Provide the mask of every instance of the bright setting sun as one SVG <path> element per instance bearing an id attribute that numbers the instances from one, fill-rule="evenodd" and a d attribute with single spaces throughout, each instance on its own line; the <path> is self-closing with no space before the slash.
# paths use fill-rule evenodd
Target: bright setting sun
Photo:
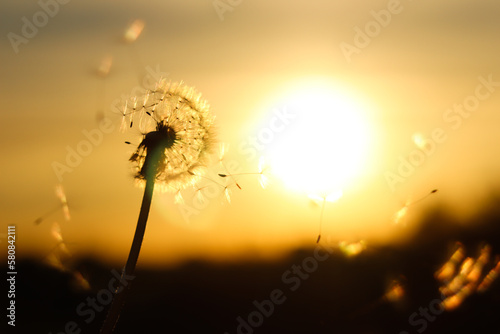
<path id="1" fill-rule="evenodd" d="M 300 83 L 284 95 L 282 103 L 287 108 L 289 113 L 296 116 L 284 131 L 276 136 L 276 140 L 270 146 L 267 153 L 274 174 L 283 180 L 287 187 L 310 194 L 316 194 L 326 196 L 331 193 L 340 191 L 350 183 L 359 173 L 362 169 L 367 157 L 370 136 L 366 117 L 368 109 L 353 93 L 330 82 L 317 80 Z"/>

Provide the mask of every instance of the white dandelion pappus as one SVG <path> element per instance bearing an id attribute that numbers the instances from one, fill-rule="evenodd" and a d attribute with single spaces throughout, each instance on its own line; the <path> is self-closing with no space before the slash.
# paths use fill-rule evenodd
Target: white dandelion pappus
<path id="1" fill-rule="evenodd" d="M 133 101 L 134 118 L 138 120 L 140 132 L 145 133 L 142 141 L 129 159 L 135 163 L 135 178 L 142 183 L 146 180 L 148 167 L 153 169 L 155 183 L 165 190 L 173 190 L 177 191 L 193 184 L 198 180 L 202 169 L 208 162 L 208 158 L 213 149 L 214 139 L 212 128 L 215 119 L 209 114 L 209 105 L 201 96 L 192 89 L 180 83 L 171 84 L 161 80 L 154 90 L 147 91 L 143 97 Z M 137 100 L 142 101 L 142 107 L 137 107 Z"/>

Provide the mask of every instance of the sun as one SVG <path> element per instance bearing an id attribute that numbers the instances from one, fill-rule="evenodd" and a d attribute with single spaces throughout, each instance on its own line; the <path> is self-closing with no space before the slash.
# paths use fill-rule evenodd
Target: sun
<path id="1" fill-rule="evenodd" d="M 287 92 L 281 100 L 280 104 L 284 107 L 292 120 L 280 133 L 275 134 L 275 139 L 272 144 L 268 146 L 267 156 L 274 174 L 278 176 L 290 188 L 311 194 L 326 196 L 332 193 L 342 191 L 362 171 L 368 155 L 370 137 L 367 119 L 368 107 L 362 102 L 362 98 L 334 83 L 323 81 L 314 81 L 300 84 Z"/>

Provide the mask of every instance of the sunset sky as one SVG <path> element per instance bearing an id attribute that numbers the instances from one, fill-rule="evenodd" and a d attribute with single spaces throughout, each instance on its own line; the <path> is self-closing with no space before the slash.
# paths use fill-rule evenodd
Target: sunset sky
<path id="1" fill-rule="evenodd" d="M 321 242 L 335 244 L 340 241 L 392 242 L 409 235 L 421 216 L 431 209 L 442 205 L 460 220 L 475 214 L 499 186 L 500 101 L 500 2 L 492 0 L 398 1 L 244 1 L 232 7 L 226 0 L 130 1 L 68 1 L 64 4 L 48 1 L 0 1 L 2 44 L 0 51 L 0 81 L 3 110 L 0 114 L 2 163 L 1 182 L 2 240 L 9 225 L 17 225 L 18 257 L 44 256 L 58 243 L 50 231 L 57 222 L 72 254 L 91 255 L 104 260 L 124 262 L 130 248 L 143 192 L 134 183 L 129 158 L 134 149 L 123 142 L 140 143 L 141 135 L 134 127 L 120 133 L 121 118 L 114 105 L 160 76 L 195 87 L 209 103 L 216 118 L 217 139 L 228 148 L 221 167 L 217 152 L 205 178 L 199 184 L 210 188 L 203 206 L 194 199 L 195 189 L 183 191 L 184 205 L 174 204 L 174 193 L 155 194 L 139 264 L 169 264 L 192 258 L 221 260 L 241 258 L 266 259 L 281 255 L 294 248 L 315 245 L 321 214 L 321 200 L 315 202 L 308 197 L 342 196 L 335 202 L 325 202 Z M 103 134 L 88 154 L 62 175 L 54 170 L 54 162 L 67 165 L 68 148 L 75 151 L 95 130 Z M 261 155 L 269 164 L 269 186 L 261 188 L 258 175 L 234 175 L 241 191 L 230 178 L 221 179 L 217 173 L 258 173 Z M 65 220 L 62 209 L 51 213 L 38 225 L 33 222 L 60 205 L 54 189 L 60 183 L 64 188 L 72 219 Z M 409 207 L 406 216 L 396 225 L 392 217 L 406 204 L 426 196 L 433 188 L 440 191 Z M 224 186 L 230 186 L 231 203 L 224 197 Z M 39 3 L 51 3 L 46 15 Z M 127 28 L 131 41 L 123 41 Z M 135 28 L 138 38 L 130 37 Z"/>

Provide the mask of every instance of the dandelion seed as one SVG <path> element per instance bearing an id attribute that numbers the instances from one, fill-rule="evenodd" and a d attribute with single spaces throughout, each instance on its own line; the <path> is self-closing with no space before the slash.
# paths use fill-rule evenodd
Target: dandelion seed
<path id="1" fill-rule="evenodd" d="M 408 212 L 409 207 L 425 199 L 429 196 L 436 193 L 439 189 L 434 189 L 426 195 L 417 200 L 413 201 L 414 202 L 408 201 L 405 204 L 405 205 L 394 214 L 392 219 L 394 224 L 399 224 L 407 214 Z"/>
<path id="2" fill-rule="evenodd" d="M 199 202 L 197 203 L 204 204 L 205 204 L 206 201 L 204 195 L 203 197 L 202 191 L 201 193 L 202 188 L 198 188 L 195 193 L 195 199 Z"/>
<path id="3" fill-rule="evenodd" d="M 259 160 L 259 182 L 262 188 L 264 189 L 268 186 L 269 182 L 268 176 L 264 174 L 268 171 L 269 167 L 266 163 L 265 159 L 262 155 Z"/>
<path id="4" fill-rule="evenodd" d="M 231 194 L 230 189 L 226 187 L 224 190 L 224 194 L 226 199 L 228 203 L 231 203 L 231 196 L 230 198 Z"/>
<path id="5" fill-rule="evenodd" d="M 63 210 L 64 217 L 66 221 L 69 221 L 71 217 L 70 216 L 69 209 L 65 193 L 63 188 L 60 184 L 55 187 L 55 192 L 60 202 L 60 204 L 53 209 L 44 214 L 36 219 L 35 219 L 34 223 L 38 225 L 38 224 L 42 223 L 45 219 L 61 209 Z"/>
<path id="6" fill-rule="evenodd" d="M 174 198 L 174 203 L 177 204 L 184 204 L 184 198 L 183 200 L 182 194 L 180 190 L 178 190 L 175 195 Z"/>
<path id="7" fill-rule="evenodd" d="M 142 32 L 144 28 L 145 24 L 144 21 L 143 21 L 139 19 L 135 19 L 126 30 L 123 37 L 124 37 L 125 42 L 130 43 L 132 43 L 136 41 Z"/>
<path id="8" fill-rule="evenodd" d="M 335 202 L 341 198 L 342 196 L 342 192 L 341 190 L 337 190 L 325 196 L 321 196 L 314 194 L 309 194 L 308 197 L 314 201 L 321 202 L 321 209 L 319 227 L 318 237 L 317 238 L 316 243 L 319 243 L 321 236 L 323 217 L 326 202 Z"/>
<path id="9" fill-rule="evenodd" d="M 51 233 L 53 237 L 57 242 L 55 246 L 43 260 L 50 266 L 62 272 L 68 273 L 72 275 L 74 286 L 80 289 L 86 290 L 90 289 L 90 285 L 88 282 L 78 270 L 71 269 L 69 265 L 65 264 L 69 259 L 71 255 L 63 238 L 61 229 L 60 225 L 56 222 L 54 222 L 51 229 Z"/>
<path id="10" fill-rule="evenodd" d="M 59 199 L 61 203 L 65 219 L 67 220 L 65 221 L 69 221 L 71 217 L 70 216 L 69 209 L 65 193 L 63 188 L 61 184 L 60 184 L 56 186 L 56 195 Z"/>
<path id="11" fill-rule="evenodd" d="M 106 55 L 101 61 L 101 62 L 97 70 L 97 74 L 101 77 L 104 78 L 108 76 L 110 72 L 111 67 L 113 62 L 113 57 L 110 55 Z"/>
<path id="12" fill-rule="evenodd" d="M 51 232 L 52 236 L 56 241 L 57 243 L 53 250 L 52 249 L 51 254 L 57 254 L 59 258 L 61 256 L 58 254 L 64 254 L 64 256 L 70 256 L 70 253 L 62 236 L 61 228 L 59 224 L 56 222 L 54 222 L 51 228 Z"/>
<path id="13" fill-rule="evenodd" d="M 408 207 L 406 203 L 402 208 L 397 211 L 393 218 L 394 224 L 399 224 L 406 215 L 408 211 Z"/>
<path id="14" fill-rule="evenodd" d="M 82 272 L 76 271 L 74 271 L 73 274 L 73 278 L 75 282 L 76 286 L 84 290 L 89 290 L 90 288 L 90 284 L 87 279 L 85 279 L 81 273 Z"/>
<path id="15" fill-rule="evenodd" d="M 242 189 L 234 177 L 235 174 L 231 174 L 225 165 L 223 160 L 224 160 L 226 152 L 228 151 L 229 147 L 227 144 L 222 143 L 220 144 L 219 153 L 219 162 L 221 166 L 227 172 L 225 173 L 220 173 L 218 174 L 219 176 L 224 178 L 226 177 L 230 177 L 235 184 L 240 190 Z"/>
<path id="16" fill-rule="evenodd" d="M 225 158 L 225 154 L 227 151 L 229 147 L 228 144 L 222 143 L 220 143 L 219 148 L 219 163 L 223 164 L 222 163 L 223 159 Z"/>
<path id="17" fill-rule="evenodd" d="M 350 243 L 349 243 L 345 241 L 341 241 L 338 246 L 342 253 L 348 257 L 352 257 L 358 255 L 366 249 L 366 242 L 363 240 L 359 240 L 361 241 Z"/>
<path id="18" fill-rule="evenodd" d="M 389 287 L 383 298 L 388 301 L 394 303 L 398 302 L 399 301 L 404 297 L 405 293 L 404 287 L 403 286 L 398 280 L 394 280 Z"/>

